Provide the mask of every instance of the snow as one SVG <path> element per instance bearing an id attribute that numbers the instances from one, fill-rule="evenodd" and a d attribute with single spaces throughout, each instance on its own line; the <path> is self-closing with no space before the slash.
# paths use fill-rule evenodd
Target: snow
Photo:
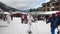
<path id="1" fill-rule="evenodd" d="M 4 12 L 4 14 L 11 14 L 8 12 Z"/>
<path id="2" fill-rule="evenodd" d="M 7 21 L 0 20 L 0 34 L 29 34 L 27 32 L 28 28 L 28 24 L 22 24 L 21 22 L 21 18 L 18 18 L 14 17 L 13 21 L 11 21 L 9 25 L 9 23 L 7 23 Z M 40 20 L 42 21 L 32 22 L 32 28 L 31 29 L 33 34 L 51 34 L 50 31 L 50 24 L 46 24 L 45 21 L 44 21 Z M 57 29 L 56 30 L 57 32 Z"/>
<path id="3" fill-rule="evenodd" d="M 36 14 L 52 14 L 57 12 L 59 11 L 49 11 L 45 12 L 39 12 Z"/>

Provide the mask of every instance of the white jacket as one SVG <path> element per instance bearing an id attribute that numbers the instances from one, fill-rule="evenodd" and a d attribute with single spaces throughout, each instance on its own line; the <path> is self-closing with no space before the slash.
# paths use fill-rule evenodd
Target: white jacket
<path id="1" fill-rule="evenodd" d="M 23 14 L 22 19 L 24 19 L 24 15 Z"/>
<path id="2" fill-rule="evenodd" d="M 10 16 L 8 15 L 6 15 L 8 23 L 9 21 L 10 23 Z"/>
<path id="3" fill-rule="evenodd" d="M 31 17 L 28 13 L 27 19 L 28 17 L 28 31 L 30 32 L 31 31 L 32 19 L 32 15 Z"/>

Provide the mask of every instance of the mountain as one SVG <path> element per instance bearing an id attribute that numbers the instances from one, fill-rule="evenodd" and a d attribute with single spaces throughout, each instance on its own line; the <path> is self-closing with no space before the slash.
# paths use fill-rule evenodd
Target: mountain
<path id="1" fill-rule="evenodd" d="M 19 11 L 25 12 L 29 12 L 29 10 L 21 10 Z"/>
<path id="2" fill-rule="evenodd" d="M 7 4 L 5 4 L 1 2 L 0 3 L 0 8 L 5 11 L 9 11 L 8 12 L 12 10 L 13 11 L 19 11 L 19 10 L 6 5 Z"/>

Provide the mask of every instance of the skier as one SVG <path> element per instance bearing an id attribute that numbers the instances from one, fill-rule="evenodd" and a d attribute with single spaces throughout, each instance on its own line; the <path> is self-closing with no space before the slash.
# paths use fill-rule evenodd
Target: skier
<path id="1" fill-rule="evenodd" d="M 24 19 L 24 15 L 22 15 L 21 18 L 21 23 L 23 23 Z"/>
<path id="2" fill-rule="evenodd" d="M 25 23 L 27 23 L 28 22 L 27 15 L 25 15 L 24 18 Z"/>
<path id="3" fill-rule="evenodd" d="M 50 19 L 48 18 L 51 16 L 47 15 L 45 17 L 46 21 Z"/>
<path id="4" fill-rule="evenodd" d="M 36 14 L 34 17 L 34 22 L 36 22 L 37 18 Z"/>
<path id="5" fill-rule="evenodd" d="M 11 21 L 13 21 L 13 15 L 11 13 Z"/>
<path id="6" fill-rule="evenodd" d="M 32 33 L 31 29 L 32 21 L 32 16 L 31 15 L 33 14 L 28 13 L 28 17 L 27 15 L 28 21 L 28 33 L 31 34 Z"/>
<path id="7" fill-rule="evenodd" d="M 10 18 L 12 22 L 13 20 L 13 15 L 12 11 L 14 10 L 11 10 L 9 14 L 10 14 Z"/>
<path id="8" fill-rule="evenodd" d="M 7 13 L 6 18 L 7 16 L 7 22 L 10 23 L 10 17 Z"/>
<path id="9" fill-rule="evenodd" d="M 4 21 L 6 21 L 7 20 L 6 15 L 5 13 L 3 16 Z"/>
<path id="10" fill-rule="evenodd" d="M 55 30 L 57 27 L 57 20 L 58 22 L 57 17 L 55 14 L 52 14 L 52 17 L 46 22 L 49 23 L 50 21 L 51 25 L 51 34 L 55 34 Z"/>
<path id="11" fill-rule="evenodd" d="M 60 29 L 60 15 L 57 15 L 58 20 L 57 27 L 58 25 L 57 30 L 58 30 L 57 34 L 59 34 L 60 32 L 59 27 Z"/>

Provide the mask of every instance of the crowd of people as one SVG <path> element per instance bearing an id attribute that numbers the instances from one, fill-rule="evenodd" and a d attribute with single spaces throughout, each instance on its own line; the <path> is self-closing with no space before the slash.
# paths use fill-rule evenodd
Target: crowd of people
<path id="1" fill-rule="evenodd" d="M 28 23 L 28 14 L 24 15 L 22 15 L 21 18 L 21 23 Z M 33 14 L 31 18 L 33 23 L 34 22 L 37 20 L 37 17 L 34 15 Z"/>
<path id="2" fill-rule="evenodd" d="M 59 34 L 60 33 L 60 29 L 59 31 L 58 27 L 60 24 L 60 15 L 54 14 L 53 14 L 50 16 L 47 15 L 45 16 L 46 20 L 46 24 L 49 23 L 51 23 L 51 34 L 55 34 L 55 30 L 57 27 L 58 31 L 57 34 Z"/>
<path id="3" fill-rule="evenodd" d="M 51 23 L 51 34 L 55 34 L 55 30 L 57 27 L 58 31 L 57 34 L 59 34 L 60 33 L 60 29 L 59 31 L 58 27 L 60 24 L 60 15 L 54 14 L 50 15 L 47 15 L 45 16 L 46 24 L 49 23 Z M 31 32 L 31 23 L 36 21 L 37 19 L 38 18 L 34 15 L 29 16 L 28 14 L 26 15 L 22 15 L 21 19 L 21 23 L 28 23 L 29 31 L 30 34 Z"/>
<path id="4" fill-rule="evenodd" d="M 32 22 L 36 22 L 37 18 L 36 16 L 29 13 L 25 15 L 22 15 L 21 18 L 21 23 L 27 23 L 28 25 L 28 33 L 31 34 L 32 33 L 31 28 Z"/>
<path id="5" fill-rule="evenodd" d="M 51 34 L 55 34 L 55 30 L 57 27 L 58 31 L 57 34 L 59 34 L 60 33 L 60 30 L 58 29 L 58 26 L 60 26 L 60 15 L 57 15 L 57 14 L 47 15 L 45 16 L 45 20 L 46 20 L 46 25 L 47 23 L 51 23 L 50 27 L 51 26 Z M 26 15 L 23 15 L 21 16 L 21 23 L 28 23 L 28 27 L 30 28 L 28 29 L 28 33 L 31 33 L 31 24 L 32 24 L 32 22 L 36 22 L 37 18 L 35 15 L 27 14 Z M 10 18 L 11 18 L 11 22 L 13 20 L 13 15 L 4 15 L 3 18 L 5 22 L 7 19 L 8 23 L 10 23 Z M 9 17 L 11 17 L 9 18 Z"/>
<path id="6" fill-rule="evenodd" d="M 50 15 L 47 15 L 45 16 L 46 24 L 51 23 L 51 34 L 55 34 L 55 30 L 57 27 L 58 31 L 57 34 L 59 34 L 60 33 L 60 29 L 59 31 L 58 26 L 60 26 L 60 15 L 54 14 Z M 37 18 L 37 16 L 35 15 L 29 14 L 25 14 L 27 15 L 22 15 L 21 18 L 21 23 L 28 23 L 28 28 L 29 26 L 28 33 L 31 33 L 31 24 L 32 22 L 36 22 Z M 4 22 L 5 21 L 9 21 L 7 22 L 10 23 L 10 18 L 12 22 L 13 18 L 13 15 L 4 14 L 3 17 Z"/>
<path id="7" fill-rule="evenodd" d="M 3 20 L 8 22 L 9 24 L 11 19 L 12 22 L 13 20 L 13 15 L 5 14 L 3 14 L 3 19 L 2 17 Z"/>

